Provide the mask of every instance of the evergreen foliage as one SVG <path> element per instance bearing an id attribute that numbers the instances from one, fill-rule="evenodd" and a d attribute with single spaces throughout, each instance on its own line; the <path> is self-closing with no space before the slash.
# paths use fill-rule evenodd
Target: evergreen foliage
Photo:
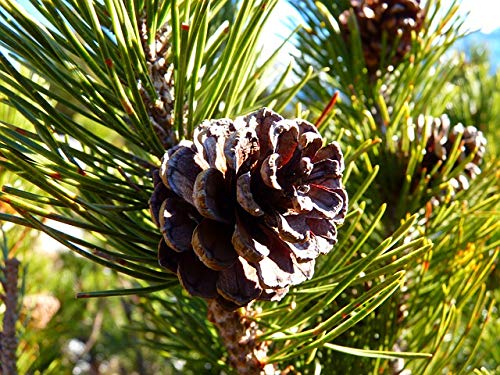
<path id="1" fill-rule="evenodd" d="M 338 141 L 342 148 L 346 167 L 342 181 L 349 195 L 349 212 L 338 232 L 338 242 L 329 254 L 318 258 L 314 278 L 296 286 L 279 302 L 254 302 L 248 318 L 256 322 L 262 332 L 254 339 L 269 342 L 268 362 L 282 370 L 312 374 L 398 373 L 406 369 L 416 374 L 459 373 L 489 374 L 499 369 L 500 353 L 495 344 L 500 320 L 494 299 L 498 299 L 499 205 L 497 148 L 490 146 L 498 133 L 498 76 L 489 76 L 484 58 L 477 55 L 468 63 L 450 63 L 449 49 L 462 34 L 456 1 L 446 10 L 439 0 L 426 1 L 422 31 L 412 34 L 411 49 L 397 66 L 388 65 L 383 57 L 375 76 L 367 71 L 357 22 L 349 22 L 350 38 L 342 36 L 338 17 L 350 7 L 348 1 L 304 0 L 293 3 L 307 25 L 296 33 L 297 60 L 269 83 L 267 77 L 275 71 L 279 52 L 262 62 L 260 42 L 265 22 L 280 16 L 271 12 L 278 1 L 105 0 L 98 2 L 79 0 L 29 1 L 29 12 L 15 0 L 5 0 L 0 6 L 0 167 L 2 178 L 0 217 L 3 231 L 9 227 L 8 239 L 24 244 L 23 257 L 41 261 L 26 242 L 23 226 L 44 232 L 83 258 L 64 254 L 58 289 L 67 300 L 71 282 L 82 282 L 78 297 L 118 297 L 80 300 L 60 311 L 40 337 L 59 351 L 50 358 L 43 355 L 28 325 L 20 330 L 27 349 L 19 355 L 19 370 L 59 373 L 76 364 L 64 357 L 62 337 L 88 337 L 100 313 L 105 316 L 94 355 L 119 356 L 122 369 L 166 373 L 231 373 L 227 352 L 216 328 L 208 321 L 206 301 L 186 295 L 175 276 L 158 266 L 157 247 L 161 236 L 151 219 L 147 204 L 153 191 L 153 174 L 168 146 L 192 137 L 193 129 L 203 120 L 242 115 L 264 106 L 315 122 L 328 141 Z M 447 112 L 454 123 L 478 126 L 490 140 L 479 176 L 469 182 L 470 188 L 456 191 L 451 183 L 474 158 L 477 149 L 464 157 L 460 134 L 446 158 L 430 169 L 421 167 L 429 136 L 425 131 L 419 136 L 415 124 L 420 115 L 439 117 Z M 164 63 L 170 78 L 169 82 L 153 75 L 149 50 L 160 38 L 166 38 Z M 158 117 L 159 82 L 171 97 Z M 83 236 L 67 233 L 53 222 L 63 223 L 82 230 Z M 39 280 L 38 266 L 28 269 L 26 281 Z M 71 327 L 63 323 L 66 317 L 87 324 Z"/>

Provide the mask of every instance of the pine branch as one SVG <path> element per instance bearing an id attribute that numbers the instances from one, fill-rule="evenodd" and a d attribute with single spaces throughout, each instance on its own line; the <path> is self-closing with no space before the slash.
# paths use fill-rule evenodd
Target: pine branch
<path id="1" fill-rule="evenodd" d="M 254 339 L 259 335 L 260 331 L 256 322 L 251 320 L 254 313 L 251 308 L 243 308 L 236 311 L 228 311 L 215 301 L 210 301 L 208 307 L 208 318 L 218 329 L 229 354 L 229 361 L 232 367 L 236 370 L 238 374 L 274 374 L 276 369 L 273 365 L 267 364 L 268 342 L 258 342 Z"/>
<path id="2" fill-rule="evenodd" d="M 304 19 L 307 26 L 298 33 L 298 49 L 304 51 L 304 55 L 298 62 L 303 69 L 312 64 L 317 69 L 327 69 L 308 85 L 299 97 L 318 114 L 321 110 L 320 106 L 337 90 L 341 91 L 337 114 L 342 125 L 354 132 L 359 132 L 358 123 L 363 120 L 363 112 L 367 111 L 373 115 L 379 134 L 386 135 L 385 129 L 396 131 L 405 121 L 409 107 L 416 113 L 427 113 L 432 108 L 432 114 L 438 115 L 444 110 L 443 103 L 435 100 L 435 93 L 441 91 L 447 81 L 456 71 L 456 67 L 441 61 L 453 43 L 463 35 L 459 25 L 464 21 L 456 15 L 458 7 L 454 2 L 448 10 L 438 1 L 427 2 L 425 10 L 426 18 L 421 33 L 413 37 L 410 51 L 398 65 L 393 65 L 383 62 L 395 53 L 394 48 L 400 45 L 395 41 L 388 57 L 381 56 L 380 67 L 375 76 L 370 77 L 364 63 L 363 48 L 360 33 L 360 26 L 350 17 L 349 29 L 350 35 L 347 41 L 341 26 L 341 14 L 349 9 L 348 1 L 331 4 L 327 2 L 314 2 L 308 1 L 293 3 Z M 384 46 L 384 41 L 373 40 L 373 43 L 382 43 L 381 51 L 390 51 L 392 46 Z M 374 136 L 371 131 L 363 132 L 363 140 Z"/>
<path id="3" fill-rule="evenodd" d="M 10 258 L 5 260 L 5 264 L 3 268 L 4 281 L 2 282 L 4 289 L 4 293 L 3 300 L 5 304 L 5 311 L 3 319 L 3 329 L 0 338 L 0 348 L 2 368 L 2 373 L 7 374 L 17 374 L 16 363 L 16 354 L 18 341 L 17 338 L 16 326 L 18 311 L 18 280 L 19 266 L 20 262 L 15 258 Z"/>
<path id="4" fill-rule="evenodd" d="M 297 4 L 310 26 L 299 33 L 299 43 L 304 53 L 298 80 L 288 86 L 290 67 L 268 88 L 263 79 L 278 53 L 258 67 L 258 40 L 276 2 L 244 1 L 236 10 L 232 1 L 147 1 L 137 3 L 113 0 L 95 3 L 81 0 L 43 2 L 31 1 L 43 20 L 30 16 L 16 1 L 8 0 L 0 6 L 0 45 L 9 52 L 0 55 L 0 99 L 27 118 L 23 121 L 4 119 L 0 124 L 0 165 L 37 187 L 35 191 L 8 184 L 1 189 L 0 202 L 10 208 L 0 218 L 43 231 L 77 253 L 132 278 L 134 282 L 123 289 L 81 293 L 81 297 L 155 293 L 139 299 L 142 315 L 132 328 L 144 333 L 143 340 L 166 356 L 186 360 L 193 371 L 204 371 L 206 362 L 216 371 L 230 371 L 228 356 L 214 326 L 206 321 L 207 305 L 201 300 L 188 297 L 176 287 L 176 277 L 159 268 L 157 254 L 160 235 L 147 208 L 158 174 L 159 158 L 181 139 L 191 139 L 194 128 L 206 119 L 235 116 L 267 104 L 282 110 L 299 91 L 326 135 L 346 144 L 344 182 L 350 198 L 350 209 L 333 251 L 317 262 L 316 277 L 295 288 L 280 302 L 258 302 L 255 307 L 260 312 L 248 319 L 257 348 L 269 350 L 267 359 L 258 359 L 258 365 L 277 365 L 302 371 L 384 372 L 394 368 L 393 358 L 404 358 L 404 366 L 425 373 L 459 365 L 446 363 L 446 358 L 460 351 L 469 340 L 470 326 L 478 310 L 489 310 L 493 302 L 485 286 L 498 252 L 497 219 L 499 199 L 496 177 L 497 162 L 491 158 L 468 189 L 453 190 L 453 184 L 479 153 L 478 149 L 464 151 L 463 132 L 449 146 L 446 160 L 422 167 L 425 155 L 431 155 L 427 122 L 418 134 L 416 121 L 420 114 L 442 115 L 445 103 L 435 95 L 457 71 L 439 61 L 460 34 L 455 2 L 442 19 L 440 1 L 427 2 L 425 28 L 413 37 L 410 52 L 396 67 L 384 67 L 398 52 L 397 47 L 380 59 L 380 71 L 374 74 L 362 50 L 360 21 L 349 18 L 349 42 L 340 35 L 339 18 L 348 5 L 306 1 Z M 49 225 L 47 218 L 82 229 L 92 235 L 79 238 Z M 320 116 L 335 90 L 340 90 L 338 101 L 325 119 Z M 364 357 L 355 362 L 345 353 Z M 450 344 L 447 338 L 451 334 L 459 338 Z M 314 75 L 311 64 L 323 72 Z M 488 325 L 483 322 L 478 337 Z M 334 118 L 340 126 L 329 126 Z"/>
<path id="5" fill-rule="evenodd" d="M 337 337 L 335 344 L 348 347 L 364 347 L 432 354 L 432 359 L 409 359 L 397 363 L 401 370 L 406 368 L 429 373 L 462 366 L 458 361 L 450 360 L 450 356 L 463 350 L 473 338 L 468 330 L 463 330 L 465 320 L 472 319 L 470 308 L 492 271 L 492 263 L 496 257 L 497 236 L 498 192 L 495 169 L 498 162 L 494 152 L 485 157 L 478 179 L 466 178 L 466 185 L 460 185 L 465 170 L 480 152 L 478 147 L 471 153 L 465 153 L 464 141 L 447 141 L 450 146 L 444 161 L 421 167 L 434 152 L 429 148 L 432 143 L 431 124 L 416 125 L 418 116 L 425 113 L 441 115 L 452 96 L 437 95 L 457 73 L 456 64 L 443 64 L 440 60 L 462 33 L 460 26 L 463 21 L 456 16 L 456 3 L 444 10 L 439 1 L 427 2 L 425 27 L 414 37 L 410 54 L 392 69 L 378 71 L 374 77 L 363 63 L 363 48 L 361 39 L 362 25 L 351 17 L 349 25 L 350 39 L 346 40 L 340 15 L 349 7 L 348 2 L 331 3 L 302 1 L 294 4 L 306 22 L 306 28 L 299 32 L 298 47 L 304 54 L 298 63 L 305 68 L 312 64 L 322 72 L 301 92 L 301 97 L 318 117 L 334 90 L 341 91 L 332 118 L 336 127 L 325 125 L 322 130 L 345 144 L 358 145 L 377 137 L 381 143 L 359 159 L 347 174 L 349 185 L 358 187 L 360 194 L 368 190 L 369 204 L 359 206 L 364 213 L 351 211 L 351 220 L 364 228 L 371 228 L 365 218 L 375 215 L 380 204 L 387 204 L 388 211 L 369 238 L 374 249 L 373 238 L 384 239 L 412 214 L 419 213 L 419 218 L 405 235 L 399 259 L 391 263 L 389 255 L 380 264 L 380 268 L 359 279 L 371 286 L 376 278 L 406 260 L 408 264 L 402 287 L 372 314 L 350 329 L 350 333 Z M 340 367 L 344 372 L 360 373 L 392 371 L 391 363 L 383 359 L 353 361 L 332 351 L 319 353 L 309 358 L 309 364 L 336 372 Z M 346 303 L 367 293 L 360 288 L 353 288 L 351 299 L 346 296 Z M 405 246 L 420 240 L 420 250 L 406 251 Z M 336 257 L 325 269 L 335 268 L 342 257 Z M 490 302 L 482 299 L 476 305 L 486 309 Z M 351 237 L 356 229 L 347 227 L 344 232 Z M 461 264 L 460 257 L 465 253 L 471 255 Z M 347 253 L 347 259 L 356 259 L 355 253 Z M 459 338 L 447 345 L 449 336 Z M 425 247 L 432 241 L 432 250 Z"/>
<path id="6" fill-rule="evenodd" d="M 153 3 L 149 2 L 133 7 L 128 2 L 112 1 L 91 4 L 81 1 L 42 3 L 33 1 L 32 5 L 40 14 L 33 18 L 14 1 L 9 0 L 0 8 L 2 45 L 9 53 L 0 57 L 3 101 L 24 115 L 32 125 L 4 122 L 0 126 L 2 155 L 0 163 L 36 185 L 43 194 L 26 194 L 23 190 L 4 186 L 0 199 L 17 209 L 18 215 L 3 215 L 3 219 L 13 221 L 42 230 L 78 253 L 111 268 L 139 278 L 161 283 L 172 276 L 157 271 L 156 251 L 159 235 L 150 219 L 147 205 L 153 186 L 152 171 L 165 149 L 156 131 L 160 125 L 168 143 L 178 137 L 189 137 L 193 127 L 206 118 L 243 112 L 274 101 L 282 107 L 306 80 L 276 92 L 273 98 L 262 97 L 267 87 L 259 78 L 273 60 L 266 61 L 261 68 L 256 62 L 259 55 L 257 42 L 263 25 L 275 3 L 248 2 L 233 15 L 223 1 L 200 2 L 193 8 L 185 0 L 174 4 L 165 1 L 152 13 Z M 173 112 L 167 115 L 175 119 L 175 123 L 159 122 L 148 103 L 156 101 L 158 85 L 155 67 L 146 55 L 159 38 L 167 38 L 163 59 L 174 68 L 175 98 Z M 75 239 L 42 223 L 48 218 L 93 232 L 96 239 Z"/>

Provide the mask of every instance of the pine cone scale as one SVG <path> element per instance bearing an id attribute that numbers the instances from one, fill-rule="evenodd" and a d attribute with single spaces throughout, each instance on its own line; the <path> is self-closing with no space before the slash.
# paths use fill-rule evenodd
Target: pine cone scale
<path id="1" fill-rule="evenodd" d="M 240 221 L 242 220 L 237 219 L 237 223 L 234 230 L 231 242 L 237 254 L 250 262 L 256 263 L 263 259 L 264 257 L 268 256 L 270 251 L 269 248 L 260 242 L 253 236 L 250 235 L 246 229 L 246 226 Z"/>
<path id="2" fill-rule="evenodd" d="M 255 129 L 240 129 L 228 138 L 224 146 L 224 152 L 228 166 L 236 172 L 238 172 L 243 163 L 249 168 L 257 161 L 260 155 L 260 147 Z"/>
<path id="3" fill-rule="evenodd" d="M 161 206 L 168 196 L 168 191 L 165 186 L 161 183 L 156 183 L 153 193 L 150 199 L 150 213 L 154 223 L 161 228 L 160 219 L 160 213 L 162 213 Z"/>
<path id="4" fill-rule="evenodd" d="M 195 155 L 195 151 L 192 147 L 181 146 L 170 157 L 165 160 L 167 165 L 164 169 L 166 176 L 163 180 L 166 180 L 170 189 L 189 203 L 193 205 L 193 190 L 194 184 L 198 175 L 203 169 L 194 161 Z"/>
<path id="5" fill-rule="evenodd" d="M 256 201 L 253 196 L 251 189 L 251 176 L 250 172 L 246 172 L 238 177 L 236 184 L 236 198 L 239 205 L 247 212 L 252 215 L 257 217 L 264 215 L 264 211 Z"/>
<path id="6" fill-rule="evenodd" d="M 301 149 L 303 157 L 307 157 L 310 158 L 314 157 L 321 148 L 323 143 L 320 135 L 313 132 L 307 132 L 301 134 L 299 140 L 299 148 Z"/>
<path id="7" fill-rule="evenodd" d="M 268 257 L 265 258 L 257 264 L 256 269 L 262 284 L 267 288 L 274 289 L 286 288 L 290 285 L 297 285 L 313 276 L 315 260 L 299 263 L 290 248 L 278 243 L 273 246 L 273 250 Z"/>
<path id="8" fill-rule="evenodd" d="M 190 252 L 181 253 L 178 264 L 177 275 L 181 284 L 191 295 L 211 299 L 217 297 L 216 283 L 220 273 L 207 267 L 206 267 L 204 263 L 196 256 L 194 252 L 188 251 Z"/>
<path id="9" fill-rule="evenodd" d="M 282 125 L 280 121 L 280 126 L 275 127 L 274 132 L 274 138 L 273 143 L 276 143 L 276 152 L 280 157 L 281 162 L 282 166 L 288 165 L 294 155 L 299 155 L 297 148 L 299 143 L 298 140 L 298 132 L 297 125 L 285 123 Z"/>
<path id="10" fill-rule="evenodd" d="M 263 182 L 269 187 L 276 190 L 282 190 L 281 186 L 278 181 L 278 169 L 282 167 L 282 163 L 281 156 L 277 153 L 273 153 L 266 158 L 263 162 L 260 170 L 260 174 Z"/>
<path id="11" fill-rule="evenodd" d="M 223 188 L 225 183 L 224 176 L 221 171 L 215 168 L 209 168 L 200 172 L 196 178 L 193 188 L 193 201 L 194 205 L 200 214 L 206 218 L 216 220 L 225 223 L 230 223 L 230 214 L 223 206 L 225 193 Z"/>
<path id="12" fill-rule="evenodd" d="M 191 249 L 191 238 L 194 230 L 197 224 L 198 223 L 191 218 L 201 216 L 192 207 L 184 201 L 178 198 L 166 198 L 160 207 L 160 211 L 164 213 L 159 218 L 159 225 L 165 241 L 174 250 L 179 252 L 188 251 Z"/>
<path id="13" fill-rule="evenodd" d="M 292 242 L 290 243 L 302 242 L 306 241 L 308 237 L 308 228 L 304 225 L 297 228 L 293 228 L 293 226 L 288 222 L 287 218 L 280 214 L 281 213 L 276 213 L 274 217 L 274 221 L 276 222 L 279 236 L 283 241 Z M 290 219 L 294 218 L 296 216 L 289 216 Z"/>
<path id="14" fill-rule="evenodd" d="M 177 273 L 178 267 L 179 262 L 181 254 L 175 251 L 169 246 L 167 244 L 163 238 L 159 241 L 158 250 L 158 259 L 159 265 L 172 272 L 173 273 Z"/>
<path id="15" fill-rule="evenodd" d="M 322 161 L 314 163 L 312 169 L 309 174 L 305 176 L 304 181 L 309 183 L 318 182 L 325 178 L 329 178 L 333 180 L 339 178 L 342 174 L 341 168 L 336 160 L 327 159 Z"/>
<path id="16" fill-rule="evenodd" d="M 228 243 L 231 243 L 232 231 L 232 227 L 226 224 L 206 219 L 203 219 L 200 224 L 196 227 L 192 235 L 191 240 L 192 246 L 199 259 L 209 268 L 215 270 L 223 270 L 233 265 L 239 256 L 234 252 L 227 251 Z"/>
<path id="17" fill-rule="evenodd" d="M 227 300 L 239 306 L 244 306 L 261 295 L 262 291 L 256 269 L 249 264 L 244 258 L 239 257 L 233 266 L 221 272 L 216 284 L 218 293 Z"/>
<path id="18" fill-rule="evenodd" d="M 296 194 L 303 200 L 309 200 L 308 205 L 307 214 L 313 217 L 329 219 L 335 218 L 342 209 L 344 205 L 344 202 L 341 196 L 334 191 L 326 188 L 320 185 L 313 184 L 309 184 L 307 194 L 300 191 Z"/>
<path id="19" fill-rule="evenodd" d="M 295 272 L 294 266 L 291 258 L 289 249 L 282 247 L 273 248 L 272 254 L 261 261 L 255 266 L 261 282 L 266 288 L 275 289 L 284 288 L 292 284 L 293 281 L 292 276 Z"/>

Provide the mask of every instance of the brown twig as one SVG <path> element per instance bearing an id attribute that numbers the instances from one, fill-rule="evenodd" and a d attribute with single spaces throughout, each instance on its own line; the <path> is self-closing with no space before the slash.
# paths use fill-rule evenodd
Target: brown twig
<path id="1" fill-rule="evenodd" d="M 252 320 L 253 310 L 249 307 L 241 308 L 234 311 L 227 310 L 215 300 L 208 301 L 208 318 L 217 328 L 229 355 L 229 362 L 238 374 L 258 375 L 275 374 L 276 370 L 272 364 L 266 364 L 266 360 L 268 349 L 268 343 L 258 341 L 257 336 L 261 333 L 256 322 Z"/>
<path id="2" fill-rule="evenodd" d="M 96 314 L 95 318 L 93 322 L 92 329 L 84 348 L 83 352 L 80 354 L 80 358 L 83 358 L 86 354 L 90 352 L 94 345 L 96 344 L 101 332 L 104 316 L 103 310 L 101 306 L 100 306 Z"/>
<path id="3" fill-rule="evenodd" d="M 21 233 L 17 239 L 17 240 L 10 249 L 8 253 L 12 256 L 13 255 L 17 252 L 17 249 L 25 242 L 23 242 L 32 229 L 28 227 L 24 227 Z"/>
<path id="4" fill-rule="evenodd" d="M 18 280 L 19 266 L 20 262 L 15 258 L 10 258 L 5 261 L 4 274 L 5 279 L 2 282 L 5 294 L 4 295 L 5 311 L 3 321 L 3 331 L 0 337 L 0 357 L 1 361 L 2 375 L 17 375 L 16 358 L 16 354 L 18 341 L 16 335 L 16 323 L 18 315 L 17 306 L 18 308 Z"/>

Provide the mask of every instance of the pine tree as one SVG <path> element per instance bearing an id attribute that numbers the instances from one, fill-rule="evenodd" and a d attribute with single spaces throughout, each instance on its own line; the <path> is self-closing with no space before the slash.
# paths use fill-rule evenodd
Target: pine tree
<path id="1" fill-rule="evenodd" d="M 495 265 L 498 260 L 498 159 L 486 142 L 496 117 L 459 117 L 459 64 L 445 63 L 449 49 L 462 34 L 456 4 L 444 10 L 440 1 L 312 1 L 293 2 L 306 24 L 294 39 L 300 55 L 271 82 L 266 78 L 275 71 L 278 51 L 265 61 L 259 44 L 265 22 L 276 22 L 276 0 L 136 1 L 30 0 L 28 9 L 15 0 L 5 0 L 0 6 L 0 98 L 26 119 L 0 122 L 0 166 L 25 182 L 19 185 L 3 182 L 0 219 L 46 233 L 89 262 L 113 270 L 108 290 L 80 291 L 79 298 L 124 296 L 131 343 L 166 358 L 164 373 L 180 367 L 187 373 L 416 373 L 494 371 L 481 340 L 495 338 Z M 81 238 L 48 223 L 48 219 L 82 229 Z M 448 121 L 444 119 L 449 103 L 456 103 Z"/>

